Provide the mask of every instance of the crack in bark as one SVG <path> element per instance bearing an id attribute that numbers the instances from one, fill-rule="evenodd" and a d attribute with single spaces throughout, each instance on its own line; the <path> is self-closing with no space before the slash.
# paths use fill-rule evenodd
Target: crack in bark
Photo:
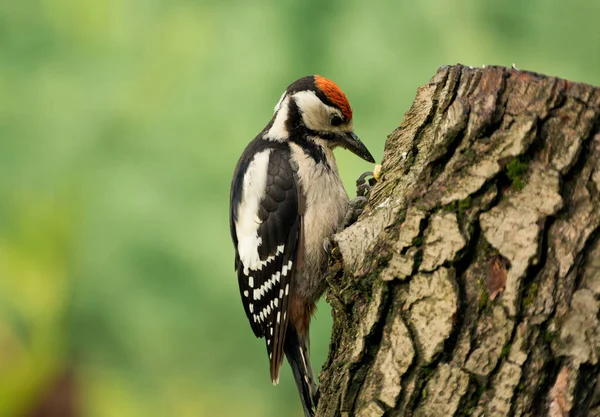
<path id="1" fill-rule="evenodd" d="M 467 307 L 466 284 L 464 275 L 476 256 L 478 243 L 480 236 L 480 226 L 478 220 L 473 223 L 473 230 L 470 237 L 467 240 L 467 244 L 463 250 L 463 254 L 458 256 L 454 265 L 456 270 L 456 281 L 458 289 L 458 304 L 455 322 L 451 334 L 445 342 L 442 354 L 444 362 L 450 362 L 454 354 L 454 352 L 459 341 L 459 337 L 463 329 L 463 325 L 466 318 Z"/>
<path id="2" fill-rule="evenodd" d="M 405 317 L 401 314 L 402 319 L 409 332 L 411 339 L 413 342 L 413 346 L 415 346 L 415 354 L 411 363 L 407 370 L 401 378 L 401 389 L 399 398 L 398 398 L 395 410 L 404 410 L 408 401 L 407 394 L 409 384 L 414 380 L 418 367 L 419 360 L 419 356 L 418 351 L 415 344 L 417 339 L 416 335 L 416 331 L 410 326 Z"/>
<path id="3" fill-rule="evenodd" d="M 385 300 L 382 301 L 382 315 L 379 316 L 378 321 L 375 326 L 365 340 L 366 351 L 361 361 L 362 368 L 365 370 L 364 375 L 356 373 L 356 377 L 352 383 L 356 385 L 356 394 L 352 400 L 351 398 L 351 404 L 352 406 L 347 409 L 353 409 L 359 397 L 366 379 L 369 369 L 363 365 L 368 364 L 372 365 L 375 360 L 384 334 L 384 330 L 390 317 L 392 304 L 394 299 L 393 293 L 393 289 L 388 288 Z M 388 407 L 382 407 L 383 411 Z"/>
<path id="4" fill-rule="evenodd" d="M 477 405 L 485 389 L 478 378 L 471 374 L 469 374 L 469 383 L 467 389 L 467 394 L 464 395 L 459 403 L 458 412 L 455 416 L 458 417 L 466 417 L 472 415 L 473 411 Z"/>
<path id="5" fill-rule="evenodd" d="M 595 365 L 587 364 L 583 364 L 579 369 L 579 373 L 573 397 L 573 413 L 570 414 L 574 417 L 586 416 L 588 412 L 593 399 L 594 390 L 598 381 L 598 376 L 600 372 L 600 363 Z"/>

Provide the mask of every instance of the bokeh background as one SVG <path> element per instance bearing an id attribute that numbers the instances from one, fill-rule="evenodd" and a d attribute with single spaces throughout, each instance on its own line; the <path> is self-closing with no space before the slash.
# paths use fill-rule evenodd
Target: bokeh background
<path id="1" fill-rule="evenodd" d="M 460 62 L 468 65 L 503 64 L 600 85 L 600 1 L 529 0 L 323 1 L 65 0 L 1 0 L 0 11 L 0 417 L 28 417 L 301 416 L 301 409 L 288 366 L 284 366 L 280 387 L 271 387 L 263 340 L 254 339 L 239 300 L 228 227 L 228 197 L 231 172 L 245 144 L 265 126 L 284 87 L 300 76 L 317 72 L 338 82 L 354 106 L 356 131 L 378 160 L 382 157 L 385 138 L 399 124 L 419 85 L 426 83 L 440 65 Z M 318 371 L 326 358 L 331 324 L 329 306 L 321 301 L 312 335 L 314 365 Z M 341 150 L 337 155 L 347 190 L 354 195 L 353 179 L 372 166 Z"/>

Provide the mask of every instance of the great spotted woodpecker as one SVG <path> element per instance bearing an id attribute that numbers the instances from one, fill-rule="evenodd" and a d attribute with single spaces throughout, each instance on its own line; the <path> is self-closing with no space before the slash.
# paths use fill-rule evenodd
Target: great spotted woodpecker
<path id="1" fill-rule="evenodd" d="M 288 87 L 277 104 L 272 119 L 243 152 L 235 169 L 230 194 L 230 230 L 235 249 L 235 263 L 243 306 L 255 335 L 265 338 L 270 364 L 270 374 L 273 384 L 277 384 L 284 353 L 291 366 L 306 416 L 314 416 L 316 405 L 316 386 L 309 358 L 309 326 L 316 302 L 327 288 L 324 274 L 328 257 L 323 242 L 339 229 L 349 209 L 349 199 L 339 175 L 333 151 L 338 146 L 344 147 L 363 159 L 373 163 L 373 157 L 353 131 L 352 111 L 347 98 L 334 82 L 317 75 L 300 78 Z"/>

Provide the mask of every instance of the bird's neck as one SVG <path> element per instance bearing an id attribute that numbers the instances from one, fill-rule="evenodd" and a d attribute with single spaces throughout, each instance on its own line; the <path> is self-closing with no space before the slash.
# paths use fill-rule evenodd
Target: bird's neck
<path id="1" fill-rule="evenodd" d="M 322 164 L 329 168 L 335 167 L 335 158 L 331 149 L 326 144 L 324 139 L 314 136 L 307 132 L 307 133 L 300 135 L 294 135 L 289 138 L 289 141 L 296 144 L 301 147 L 304 153 L 313 159 L 316 164 Z"/>

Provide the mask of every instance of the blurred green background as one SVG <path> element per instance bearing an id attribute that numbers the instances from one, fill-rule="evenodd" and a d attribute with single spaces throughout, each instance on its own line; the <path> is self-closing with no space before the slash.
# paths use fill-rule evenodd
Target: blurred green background
<path id="1" fill-rule="evenodd" d="M 467 65 L 498 64 L 526 69 L 600 85 L 600 2 L 544 0 L 463 1 L 336 1 L 50 0 L 0 1 L 0 324 L 0 416 L 70 416 L 103 417 L 302 416 L 300 404 L 286 363 L 279 388 L 271 387 L 264 342 L 253 337 L 239 300 L 228 227 L 228 195 L 232 170 L 244 146 L 270 119 L 273 107 L 287 85 L 300 76 L 317 72 L 338 82 L 354 107 L 356 131 L 378 160 L 382 157 L 385 138 L 401 121 L 419 85 L 426 83 L 440 65 L 460 62 Z M 314 367 L 319 370 L 326 356 L 331 322 L 328 305 L 321 302 L 312 333 Z M 353 180 L 371 166 L 342 150 L 337 155 L 347 190 L 354 196 Z"/>

